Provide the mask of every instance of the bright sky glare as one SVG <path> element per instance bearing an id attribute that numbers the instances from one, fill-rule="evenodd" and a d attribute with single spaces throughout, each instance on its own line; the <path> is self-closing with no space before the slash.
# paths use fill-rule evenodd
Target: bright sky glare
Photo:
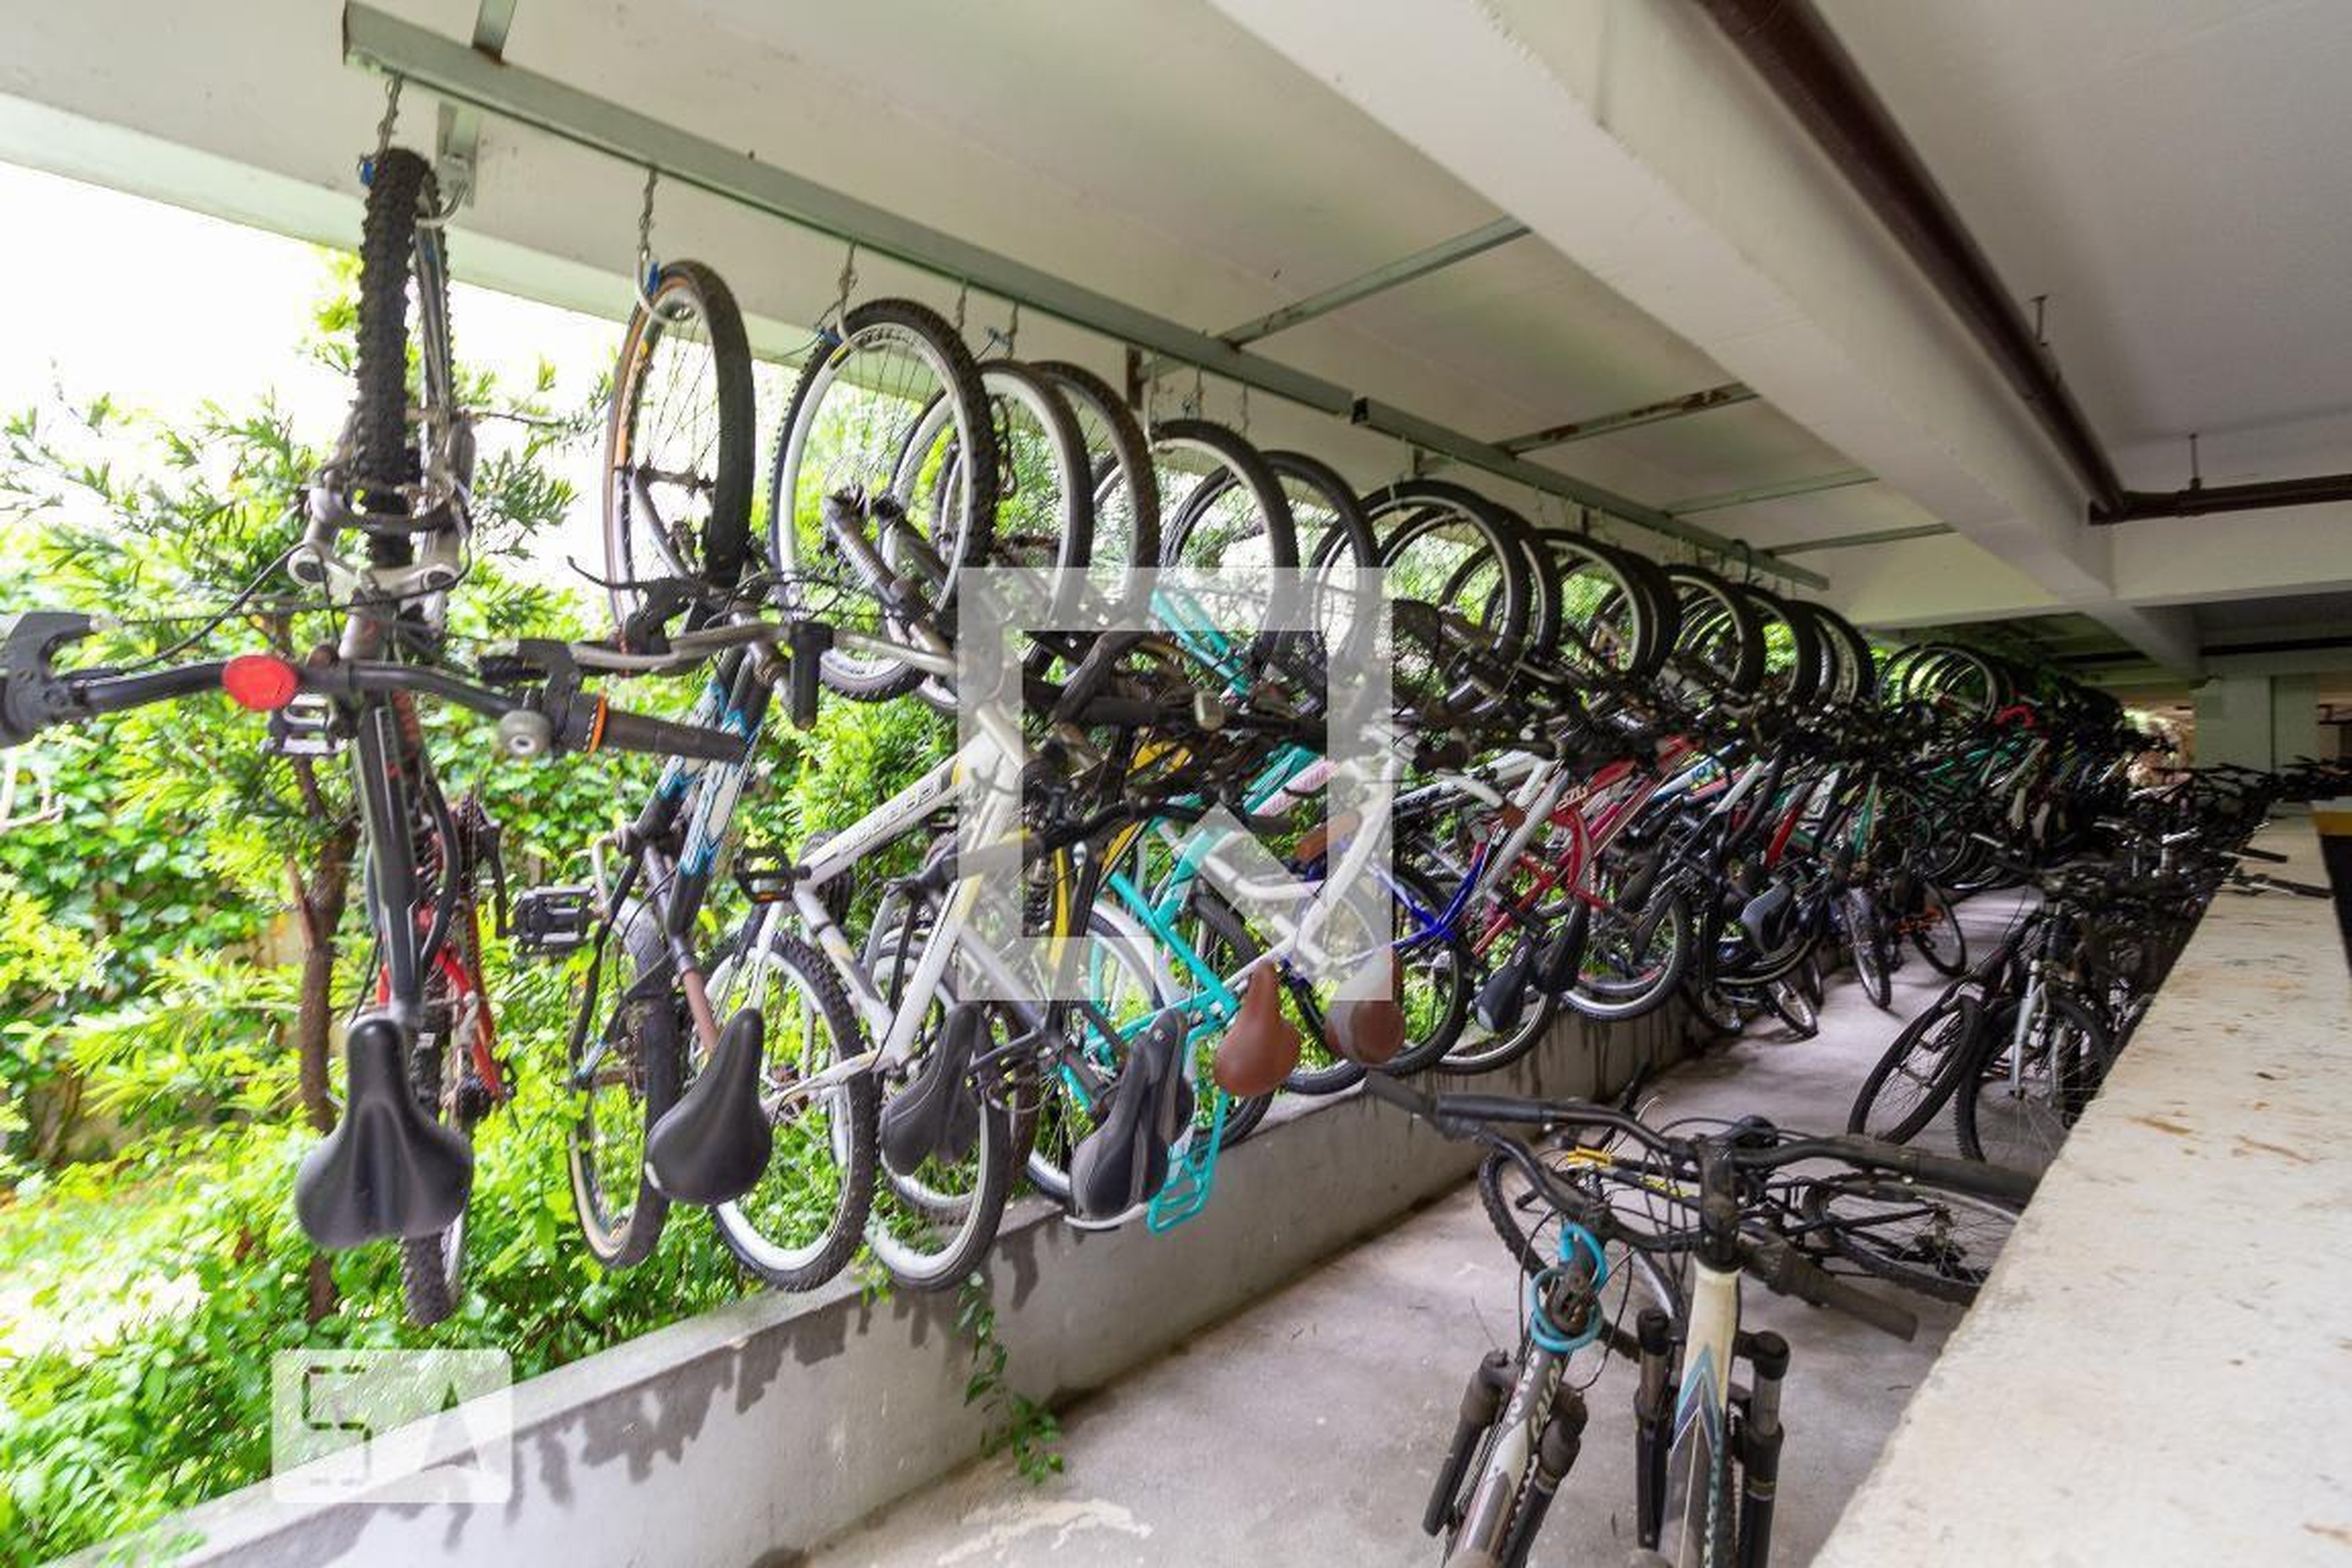
<path id="1" fill-rule="evenodd" d="M 350 400 L 349 385 L 302 354 L 314 307 L 329 289 L 328 251 L 306 243 L 93 185 L 0 163 L 0 204 L 19 243 L 0 247 L 0 298 L 13 302 L 0 329 L 0 409 L 11 413 L 47 399 L 55 386 L 78 404 L 100 395 L 170 418 L 189 416 L 206 401 L 242 410 L 273 390 L 303 439 L 325 445 L 339 432 Z M 462 283 L 453 288 L 452 332 L 461 366 L 494 372 L 502 384 L 528 387 L 541 359 L 556 367 L 558 401 L 568 404 L 587 395 L 618 350 L 617 324 Z M 593 449 L 558 466 L 583 498 L 562 530 L 536 553 L 540 575 L 560 575 L 566 554 L 594 570 L 601 566 Z"/>

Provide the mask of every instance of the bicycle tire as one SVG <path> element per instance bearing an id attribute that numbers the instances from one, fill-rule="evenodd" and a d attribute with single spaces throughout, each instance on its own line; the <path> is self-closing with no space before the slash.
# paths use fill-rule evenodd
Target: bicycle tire
<path id="1" fill-rule="evenodd" d="M 1764 619 L 1755 605 L 1727 581 L 1702 567 L 1675 563 L 1663 567 L 1664 576 L 1674 588 L 1680 611 L 1675 639 L 1668 657 L 1668 667 L 1705 695 L 1743 697 L 1754 694 L 1764 679 L 1768 651 Z"/>
<path id="2" fill-rule="evenodd" d="M 846 1152 L 837 1202 L 831 1205 L 825 1227 L 814 1243 L 780 1244 L 765 1234 L 748 1209 L 761 1189 L 713 1207 L 713 1221 L 722 1242 L 746 1269 L 769 1286 L 796 1291 L 814 1289 L 842 1272 L 860 1246 L 872 1200 L 877 1161 L 878 1085 L 869 1072 L 850 1075 L 835 1091 L 835 1116 L 846 1123 L 835 1135 L 828 1123 L 826 1146 Z M 762 961 L 784 971 L 786 985 L 819 1016 L 833 1042 L 835 1061 L 856 1056 L 866 1044 L 859 1019 L 831 964 L 806 942 L 780 927 L 766 935 Z M 800 1078 L 824 1069 L 830 1062 L 790 1061 L 782 1047 L 775 1013 L 762 1009 L 770 1033 L 763 1056 L 763 1069 Z M 760 1186 L 780 1177 L 801 1205 L 806 1202 L 805 1167 L 793 1161 L 779 1125 L 778 1147 Z M 761 929 L 761 912 L 755 911 L 736 937 L 729 963 L 738 963 Z M 730 973 L 723 963 L 709 982 L 714 996 L 730 995 Z"/>
<path id="3" fill-rule="evenodd" d="M 1954 1135 L 1964 1157 L 2036 1172 L 2045 1167 L 2094 1098 L 2114 1047 L 2096 1011 L 2069 993 L 2053 989 L 2044 992 L 2042 999 L 2064 1034 L 2036 1038 L 2033 1054 L 2042 1064 L 2035 1074 L 2053 1085 L 2051 1093 L 2032 1110 L 2022 1109 L 2029 1100 L 2020 1098 L 2004 1128 L 1998 1118 L 1989 1126 L 1984 1110 L 1988 1089 L 2009 1078 L 1999 1058 L 2011 1047 L 2016 1000 L 1990 1010 L 1971 1072 L 1955 1097 Z M 2023 1152 L 2009 1143 L 1988 1142 L 1988 1131 L 2001 1139 L 2014 1132 L 2032 1142 Z"/>
<path id="4" fill-rule="evenodd" d="M 602 1021 L 601 1033 L 609 1037 L 615 1023 L 634 1032 L 631 1045 L 639 1064 L 637 1104 L 633 1113 L 640 1152 L 634 1168 L 636 1193 L 625 1215 L 607 1210 L 601 1180 L 583 1152 L 582 1133 L 593 1108 L 584 1105 L 567 1139 L 567 1163 L 571 1172 L 576 1221 L 592 1255 L 607 1269 L 622 1270 L 643 1261 L 651 1253 L 666 1223 L 669 1205 L 646 1176 L 641 1150 L 646 1131 L 675 1104 L 683 1089 L 680 1007 L 669 982 L 669 960 L 657 921 L 646 905 L 626 904 L 613 921 L 621 950 L 605 960 L 625 963 L 626 970 L 612 1018 Z M 583 1007 L 594 1008 L 598 996 L 583 998 Z M 575 1079 L 583 1064 L 575 1060 L 571 1067 Z M 633 1008 L 624 1021 L 621 1008 Z"/>
<path id="5" fill-rule="evenodd" d="M 1022 1163 L 1014 1121 L 1001 1097 L 976 1081 L 969 1087 L 978 1101 L 977 1134 L 971 1152 L 970 1191 L 941 1196 L 919 1172 L 894 1172 L 887 1157 L 877 1158 L 875 1196 L 865 1234 L 866 1245 L 898 1287 L 927 1291 L 954 1288 L 977 1268 L 993 1244 Z M 877 913 L 866 944 L 866 963 L 883 996 L 898 1004 L 896 985 L 879 977 L 885 961 L 905 963 L 925 916 L 909 901 L 898 911 L 895 930 L 887 909 Z M 945 1241 L 929 1251 L 908 1242 L 891 1229 L 891 1215 L 903 1211 L 928 1225 L 919 1210 L 960 1215 Z M 889 1081 L 903 1081 L 919 1056 L 892 1068 L 877 1065 L 872 1076 L 886 1105 Z M 943 984 L 932 1000 L 944 1010 L 957 1002 Z M 992 1014 L 986 1026 L 992 1030 L 1001 1021 Z M 898 952 L 888 952 L 895 937 Z"/>
<path id="6" fill-rule="evenodd" d="M 607 423 L 603 506 L 609 596 L 616 627 L 625 626 L 645 603 L 637 584 L 658 566 L 698 591 L 726 593 L 739 583 L 748 556 L 754 479 L 755 401 L 751 354 L 739 305 L 718 273 L 699 262 L 682 260 L 663 264 L 643 293 L 625 329 Z M 646 455 L 653 437 L 642 428 L 648 390 L 664 342 L 677 322 L 700 321 L 709 337 L 710 411 L 716 415 L 716 439 L 707 462 L 709 472 L 632 460 Z M 664 488 L 709 492 L 709 512 L 697 524 L 681 520 L 667 536 L 638 515 L 629 475 L 641 467 L 664 476 Z M 653 544 L 652 559 L 639 560 L 641 542 Z"/>
<path id="7" fill-rule="evenodd" d="M 436 181 L 427 160 L 406 148 L 390 148 L 370 162 L 362 226 L 354 370 L 355 395 L 351 416 L 352 500 L 362 513 L 384 516 L 404 515 L 408 504 L 398 489 L 416 483 L 422 468 L 409 424 L 409 289 L 417 276 L 418 216 L 432 205 Z M 413 544 L 404 532 L 388 530 L 368 534 L 369 560 L 377 566 L 404 564 L 414 559 Z"/>
<path id="8" fill-rule="evenodd" d="M 1885 1011 L 1892 1006 L 1891 961 L 1883 918 L 1876 900 L 1865 888 L 1853 887 L 1844 891 L 1840 905 L 1856 974 L 1865 995 L 1874 1006 Z"/>
<path id="9" fill-rule="evenodd" d="M 1974 1300 L 2020 1210 L 1930 1182 L 1858 1174 L 1817 1180 L 1807 1187 L 1800 1205 L 1806 1218 L 1834 1252 L 1874 1276 L 1930 1298 L 1963 1305 Z M 1947 1237 L 1892 1245 L 1886 1216 L 1839 1218 L 1831 1206 L 1843 1198 L 1889 1205 L 1898 1210 L 1924 1205 L 1939 1211 L 1962 1210 L 1974 1216 L 1984 1232 L 1975 1245 L 1991 1249 L 1979 1261 Z"/>
<path id="10" fill-rule="evenodd" d="M 1846 1130 L 1889 1142 L 1903 1144 L 1926 1129 L 1950 1099 L 1973 1058 L 1975 1036 L 1982 1025 L 1980 1005 L 1973 996 L 1949 994 L 1908 1023 L 1864 1079 L 1849 1113 Z M 1916 1095 L 1891 1115 L 1873 1116 L 1897 1079 L 1916 1086 Z"/>
<path id="11" fill-rule="evenodd" d="M 780 575 L 777 593 L 787 610 L 807 611 L 797 580 L 814 563 L 823 529 L 803 515 L 809 447 L 830 392 L 860 353 L 902 344 L 937 382 L 913 416 L 919 424 L 938 399 L 946 398 L 958 458 L 951 470 L 961 485 L 961 516 L 929 518 L 932 533 L 923 541 L 939 559 L 941 574 L 930 607 L 944 622 L 952 616 L 956 584 L 964 566 L 987 560 L 992 547 L 1001 468 L 994 423 L 977 363 L 950 322 L 928 307 L 907 300 L 877 299 L 849 310 L 828 345 L 809 359 L 787 405 L 771 471 L 768 496 L 768 545 L 771 562 Z M 877 701 L 903 695 L 922 683 L 921 672 L 898 659 L 853 658 L 835 648 L 824 654 L 821 667 L 826 687 L 856 700 Z M 936 478 L 949 470 L 903 448 L 918 425 L 911 424 L 896 437 L 873 445 L 896 447 L 884 490 L 895 496 L 910 519 L 922 509 L 897 492 L 919 488 L 928 470 Z M 881 395 L 853 384 L 852 391 L 871 405 Z M 938 538 L 942 521 L 953 530 L 951 539 Z M 866 474 L 858 482 L 872 494 Z"/>
<path id="12" fill-rule="evenodd" d="M 1137 567 L 1157 563 L 1160 555 L 1161 500 L 1148 436 L 1114 388 L 1092 372 L 1067 361 L 1042 361 L 1029 366 L 1063 394 L 1076 414 L 1096 464 L 1095 536 L 1089 564 Z M 1098 439 L 1088 433 L 1089 421 L 1101 428 Z"/>

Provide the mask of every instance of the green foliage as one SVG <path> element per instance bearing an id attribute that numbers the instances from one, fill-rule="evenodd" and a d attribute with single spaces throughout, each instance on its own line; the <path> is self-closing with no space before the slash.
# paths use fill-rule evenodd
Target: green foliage
<path id="1" fill-rule="evenodd" d="M 132 1531 L 267 1474 L 270 1354 L 291 1348 L 492 1345 L 526 1378 L 709 1308 L 748 1288 L 698 1215 L 678 1213 L 653 1258 L 624 1276 L 603 1273 L 575 1238 L 564 1154 L 573 1105 L 562 1082 L 568 994 L 562 972 L 521 964 L 493 935 L 483 956 L 513 1099 L 478 1128 L 465 1285 L 457 1315 L 425 1331 L 401 1319 L 397 1249 L 380 1245 L 331 1258 L 336 1310 L 313 1322 L 312 1253 L 291 1215 L 291 1173 L 313 1137 L 300 1122 L 290 1032 L 299 942 L 290 889 L 350 812 L 348 787 L 331 765 L 309 774 L 260 751 L 261 721 L 201 696 L 42 737 L 37 749 L 57 786 L 58 817 L 0 832 L 0 1568 L 18 1568 Z M 271 404 L 163 428 L 101 399 L 77 408 L 54 404 L 0 423 L 0 611 L 35 605 L 104 611 L 122 623 L 70 656 L 88 664 L 309 647 L 335 637 L 335 616 L 293 598 L 278 563 L 301 527 L 292 505 L 320 458 Z M 499 559 L 575 506 L 547 458 L 597 429 L 602 392 L 567 406 L 544 370 L 519 397 L 478 379 L 466 389 L 483 435 L 475 493 L 477 563 L 451 604 L 453 655 L 523 634 L 577 636 L 602 608 L 506 571 Z M 750 842 L 789 846 L 845 824 L 945 754 L 949 726 L 916 704 L 833 704 L 807 736 L 772 724 L 742 814 Z M 480 793 L 519 882 L 577 879 L 584 844 L 647 795 L 659 764 L 618 754 L 526 768 L 503 763 L 478 719 L 427 704 L 421 717 L 446 794 Z M 1009 1389 L 984 1295 L 972 1320 L 974 1399 L 991 1411 L 992 1436 L 1035 1477 L 1059 1467 L 1053 1416 Z M 352 269 L 341 261 L 310 347 L 325 364 L 349 369 Z M 346 910 L 333 993 L 339 1009 L 373 983 L 357 898 Z M 640 683 L 615 695 L 633 709 L 680 712 L 700 688 L 691 680 Z M 869 868 L 910 870 L 915 844 Z M 238 613 L 214 624 L 221 606 L 258 585 Z"/>
<path id="2" fill-rule="evenodd" d="M 984 1277 L 975 1272 L 959 1289 L 957 1323 L 970 1343 L 971 1360 L 963 1403 L 982 1407 L 989 1423 L 983 1448 L 988 1453 L 1010 1452 L 1020 1473 L 1034 1486 L 1063 1470 L 1066 1461 L 1059 1448 L 1062 1434 L 1058 1420 L 1047 1407 L 1013 1387 L 1007 1377 L 1008 1352 L 996 1334 L 996 1315 Z"/>

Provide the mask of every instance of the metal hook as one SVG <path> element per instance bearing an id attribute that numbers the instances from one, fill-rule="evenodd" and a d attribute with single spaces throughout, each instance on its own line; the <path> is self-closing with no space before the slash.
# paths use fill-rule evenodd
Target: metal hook
<path id="1" fill-rule="evenodd" d="M 375 148 L 365 173 L 368 179 L 372 180 L 373 167 L 379 164 L 391 147 L 397 122 L 400 101 L 405 79 L 396 71 L 387 77 L 383 111 L 378 124 Z"/>
<path id="2" fill-rule="evenodd" d="M 656 271 L 651 242 L 658 171 L 651 164 L 646 168 L 637 226 L 636 262 L 636 289 L 641 307 L 650 313 L 652 310 L 651 295 L 656 280 Z"/>
<path id="3" fill-rule="evenodd" d="M 847 246 L 842 268 L 837 280 L 837 295 L 829 316 L 836 332 L 845 319 L 849 299 L 857 281 L 856 260 L 858 249 L 857 241 L 851 239 Z M 819 324 L 821 332 L 825 325 L 822 318 Z"/>

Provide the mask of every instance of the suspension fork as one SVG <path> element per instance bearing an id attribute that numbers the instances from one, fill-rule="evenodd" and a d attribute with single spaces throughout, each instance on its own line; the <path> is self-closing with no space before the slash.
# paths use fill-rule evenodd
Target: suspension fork
<path id="1" fill-rule="evenodd" d="M 1738 1529 L 1739 1568 L 1766 1568 L 1769 1558 L 1780 1461 L 1785 1433 L 1780 1418 L 1780 1394 L 1790 1359 L 1790 1348 L 1783 1335 L 1768 1331 L 1756 1332 L 1743 1347 L 1751 1370 L 1750 1389 L 1746 1401 L 1738 1446 L 1744 1475 Z"/>

